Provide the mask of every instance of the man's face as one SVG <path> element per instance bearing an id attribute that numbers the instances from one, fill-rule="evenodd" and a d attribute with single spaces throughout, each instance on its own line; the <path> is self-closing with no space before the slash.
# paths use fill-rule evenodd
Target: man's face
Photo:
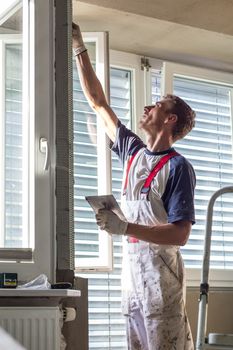
<path id="1" fill-rule="evenodd" d="M 161 99 L 163 100 L 157 102 L 153 105 L 147 106 L 144 107 L 144 113 L 141 118 L 139 122 L 139 127 L 148 133 L 152 134 L 156 132 L 156 133 L 160 131 L 164 128 L 165 124 L 165 122 L 168 117 L 172 112 L 173 105 L 173 101 L 170 99 Z"/>

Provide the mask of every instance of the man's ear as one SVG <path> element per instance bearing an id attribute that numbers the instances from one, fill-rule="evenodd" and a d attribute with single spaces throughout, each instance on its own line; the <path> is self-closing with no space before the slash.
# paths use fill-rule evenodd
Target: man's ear
<path id="1" fill-rule="evenodd" d="M 166 123 L 176 123 L 178 119 L 177 115 L 175 114 L 169 114 L 169 115 L 166 120 Z"/>
<path id="2" fill-rule="evenodd" d="M 169 118 L 171 122 L 177 122 L 178 118 L 176 114 L 170 114 Z"/>

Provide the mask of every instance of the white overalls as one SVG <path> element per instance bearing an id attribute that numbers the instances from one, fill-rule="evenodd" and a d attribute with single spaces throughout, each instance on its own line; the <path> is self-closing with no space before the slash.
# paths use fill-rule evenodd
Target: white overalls
<path id="1" fill-rule="evenodd" d="M 185 310 L 184 271 L 183 263 L 178 246 L 164 245 L 158 245 L 141 241 L 134 243 L 129 243 L 126 239 L 123 246 L 122 296 L 122 308 L 127 321 L 127 327 L 128 349 L 133 350 L 194 350 L 191 332 Z M 151 226 L 158 224 L 167 223 L 167 214 L 164 208 L 160 193 L 153 189 L 153 193 L 150 194 L 150 200 L 145 196 L 141 194 L 141 189 L 148 175 L 141 179 L 143 172 L 136 173 L 138 168 L 143 167 L 143 149 L 138 152 L 131 166 L 127 177 L 128 185 L 134 188 L 133 192 L 127 191 L 125 196 L 122 199 L 122 209 L 128 221 L 132 223 L 136 223 Z M 137 184 L 132 182 L 137 176 Z M 151 198 L 153 201 L 153 208 L 151 204 Z M 140 166 L 137 167 L 139 161 Z"/>

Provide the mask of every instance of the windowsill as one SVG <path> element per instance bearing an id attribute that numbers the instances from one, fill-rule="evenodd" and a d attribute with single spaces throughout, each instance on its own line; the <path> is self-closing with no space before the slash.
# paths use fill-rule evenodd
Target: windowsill
<path id="1" fill-rule="evenodd" d="M 33 298 L 55 298 L 76 297 L 80 297 L 81 295 L 81 291 L 77 290 L 67 289 L 50 289 L 46 290 L 26 289 L 9 289 L 5 288 L 1 289 L 0 287 L 0 298 L 5 297 L 9 298 L 13 297 L 22 298 L 28 297 Z"/>

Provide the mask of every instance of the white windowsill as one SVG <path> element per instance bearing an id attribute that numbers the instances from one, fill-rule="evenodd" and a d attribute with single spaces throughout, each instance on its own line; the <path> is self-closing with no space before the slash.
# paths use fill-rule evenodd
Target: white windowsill
<path id="1" fill-rule="evenodd" d="M 48 298 L 73 297 L 80 297 L 81 295 L 81 291 L 77 290 L 67 289 L 51 289 L 45 290 L 25 289 L 9 289 L 5 288 L 1 289 L 0 287 L 0 298 L 3 297 L 9 297 L 7 298 L 14 297 L 24 297 L 22 298 L 28 297 L 32 297 L 39 298 L 44 297 Z"/>

